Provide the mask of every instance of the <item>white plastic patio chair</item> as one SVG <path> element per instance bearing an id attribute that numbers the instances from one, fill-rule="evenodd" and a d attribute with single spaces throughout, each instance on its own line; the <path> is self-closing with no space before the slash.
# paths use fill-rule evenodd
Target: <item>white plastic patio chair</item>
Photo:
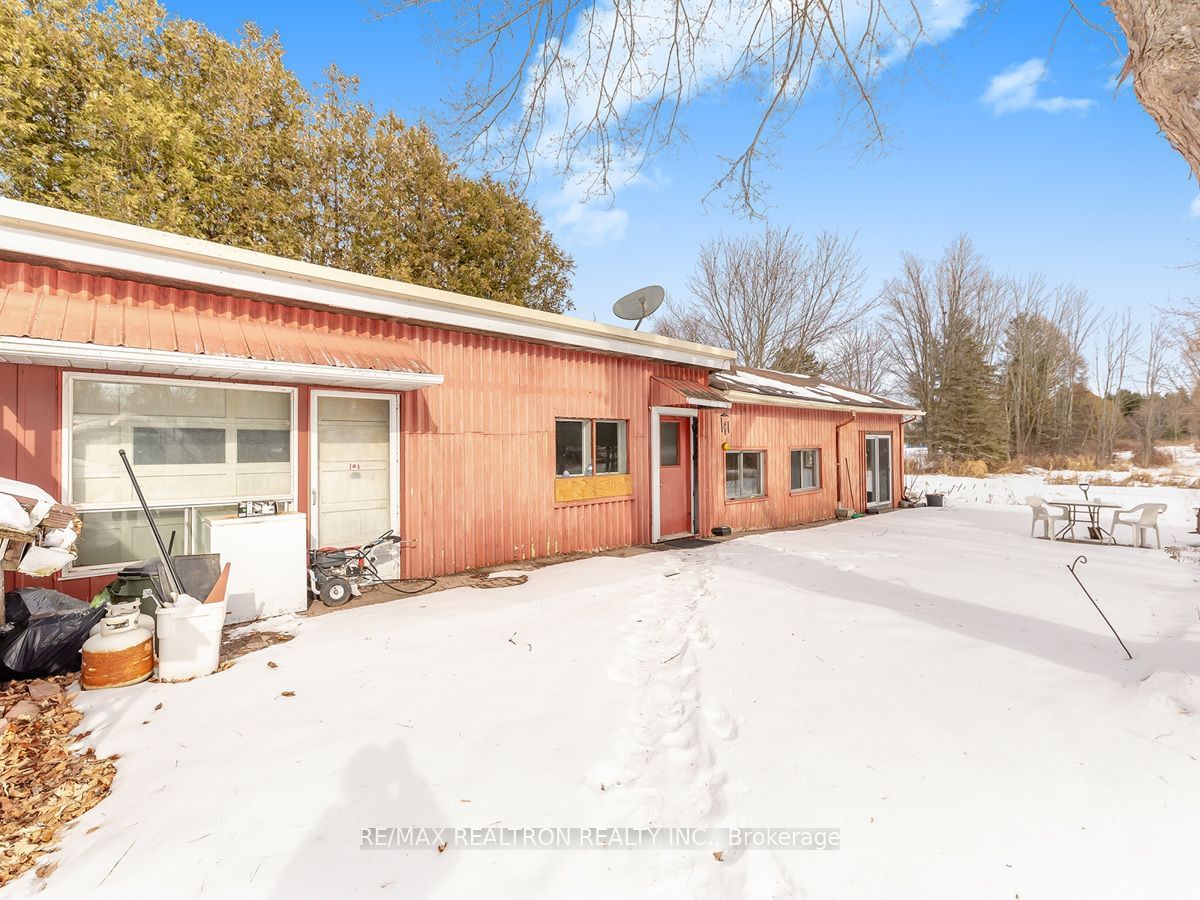
<path id="1" fill-rule="evenodd" d="M 1064 508 L 1050 503 L 1040 496 L 1033 495 L 1026 498 L 1026 502 L 1032 509 L 1031 538 L 1035 535 L 1036 526 L 1040 522 L 1043 526 L 1044 536 L 1050 540 L 1055 540 L 1055 534 L 1059 527 L 1059 523 L 1065 524 L 1070 521 L 1070 516 Z"/>
<path id="2" fill-rule="evenodd" d="M 1126 510 L 1118 510 L 1114 512 L 1110 530 L 1114 535 L 1115 541 L 1115 530 L 1118 525 L 1125 525 L 1132 528 L 1134 533 L 1134 547 L 1141 547 L 1148 531 L 1153 530 L 1155 534 L 1157 547 L 1161 548 L 1161 537 L 1158 524 L 1158 517 L 1167 510 L 1167 505 L 1159 503 L 1143 503 Z"/>

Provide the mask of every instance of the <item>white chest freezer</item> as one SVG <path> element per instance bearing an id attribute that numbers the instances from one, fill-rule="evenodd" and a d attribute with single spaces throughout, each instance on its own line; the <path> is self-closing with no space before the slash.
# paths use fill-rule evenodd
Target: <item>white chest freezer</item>
<path id="1" fill-rule="evenodd" d="M 268 516 L 239 518 L 234 516 L 208 518 L 210 552 L 219 554 L 222 565 L 228 562 L 231 566 L 227 595 L 227 623 L 237 623 L 307 609 L 307 518 L 304 513 L 293 512 Z"/>

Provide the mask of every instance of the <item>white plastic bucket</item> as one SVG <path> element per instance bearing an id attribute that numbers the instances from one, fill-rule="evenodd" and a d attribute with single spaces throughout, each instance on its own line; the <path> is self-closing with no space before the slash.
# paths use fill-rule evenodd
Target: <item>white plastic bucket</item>
<path id="1" fill-rule="evenodd" d="M 156 611 L 157 627 L 159 680 L 164 681 L 182 681 L 212 673 L 218 666 L 222 632 L 226 611 L 226 601 L 213 603 L 161 607 Z"/>

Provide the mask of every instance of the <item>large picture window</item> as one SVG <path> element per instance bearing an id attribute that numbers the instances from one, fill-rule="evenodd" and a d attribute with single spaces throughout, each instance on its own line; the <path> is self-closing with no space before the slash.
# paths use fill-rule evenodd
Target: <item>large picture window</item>
<path id="1" fill-rule="evenodd" d="M 208 543 L 207 518 L 236 513 L 236 503 L 249 499 L 274 499 L 285 508 L 295 504 L 293 389 L 210 384 L 69 374 L 65 377 L 67 466 L 66 501 L 78 509 L 85 525 L 74 568 L 114 567 L 156 555 L 149 528 L 117 453 L 125 448 L 166 540 L 174 536 L 175 553 L 206 552 Z"/>
<path id="2" fill-rule="evenodd" d="M 763 472 L 763 451 L 729 451 L 725 453 L 726 467 L 726 500 L 733 500 L 757 498 L 765 495 Z"/>
<path id="3" fill-rule="evenodd" d="M 796 491 L 820 488 L 820 449 L 791 450 L 791 490 Z"/>
<path id="4" fill-rule="evenodd" d="M 559 477 L 623 474 L 628 473 L 627 420 L 557 419 L 555 423 L 556 449 L 555 474 Z"/>

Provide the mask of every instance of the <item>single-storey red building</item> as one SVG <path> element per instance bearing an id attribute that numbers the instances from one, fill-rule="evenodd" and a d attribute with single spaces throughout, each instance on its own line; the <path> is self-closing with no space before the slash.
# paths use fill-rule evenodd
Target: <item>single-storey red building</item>
<path id="1" fill-rule="evenodd" d="M 786 526 L 832 518 L 836 507 L 893 506 L 902 492 L 903 423 L 915 409 L 814 379 L 733 367 L 733 353 L 637 331 L 343 271 L 10 200 L 0 200 L 0 476 L 35 484 L 79 510 L 85 523 L 76 561 L 56 579 L 61 591 L 88 598 L 127 562 L 154 555 L 150 536 L 116 452 L 126 449 L 163 530 L 175 534 L 177 552 L 205 552 L 210 519 L 231 514 L 243 500 L 266 500 L 307 515 L 311 546 L 353 546 L 392 528 L 407 540 L 396 575 L 420 578 L 528 558 L 667 540 L 727 525 L 736 531 Z"/>

